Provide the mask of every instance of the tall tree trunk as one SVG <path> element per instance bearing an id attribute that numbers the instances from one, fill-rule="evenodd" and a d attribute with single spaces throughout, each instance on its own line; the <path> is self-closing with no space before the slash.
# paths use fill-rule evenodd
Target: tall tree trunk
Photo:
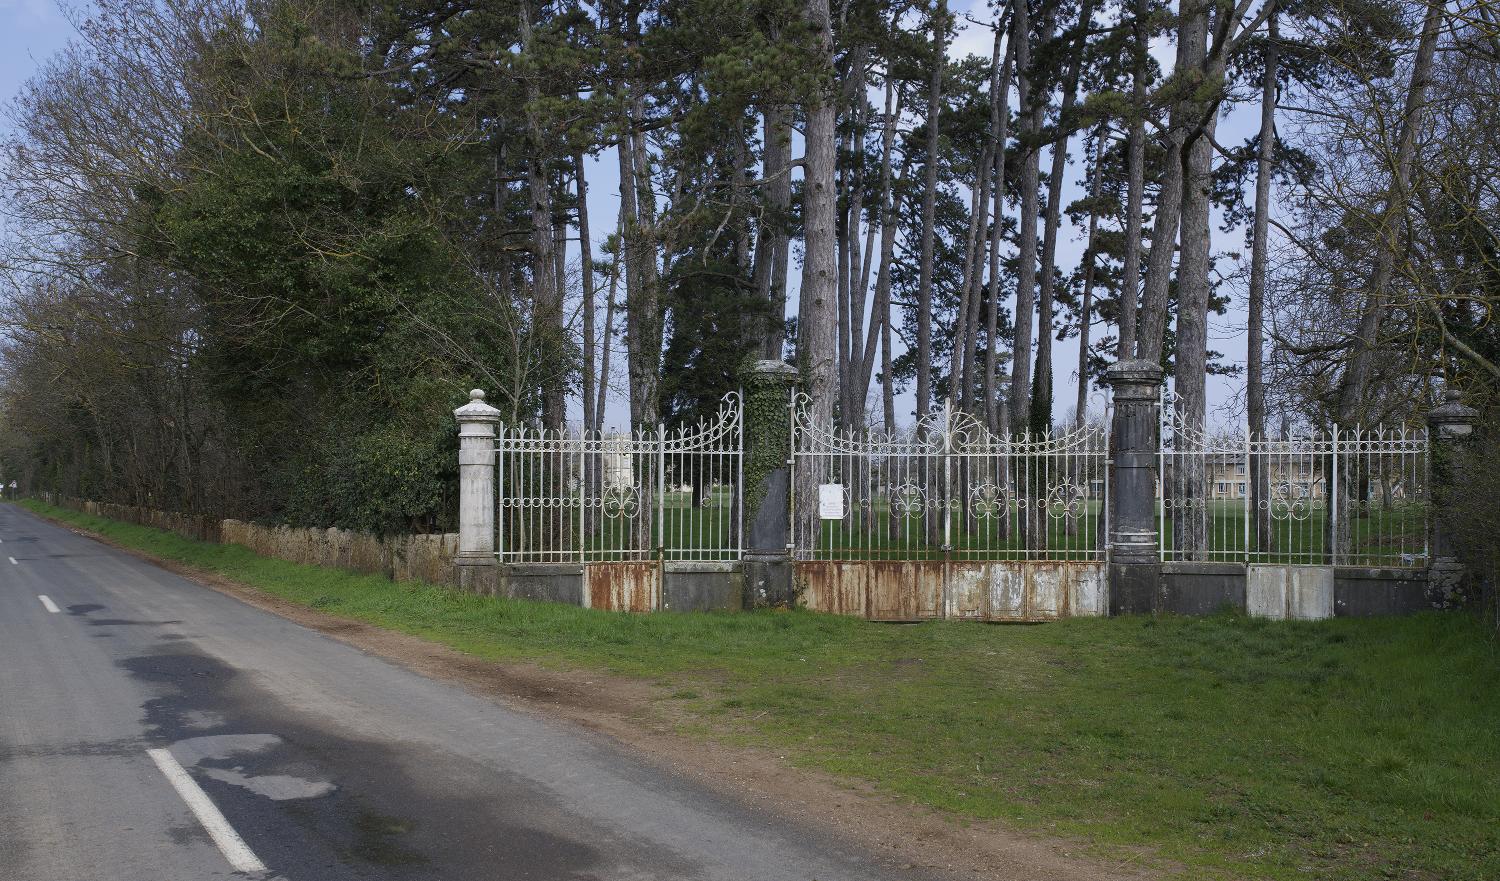
<path id="1" fill-rule="evenodd" d="M 1177 278 L 1178 303 L 1174 357 L 1177 418 L 1181 424 L 1200 436 L 1205 427 L 1206 407 L 1207 316 L 1210 293 L 1210 217 L 1212 141 L 1218 114 L 1195 106 L 1193 115 L 1204 122 L 1202 129 L 1191 133 L 1186 147 L 1180 228 L 1180 254 Z M 1178 456 L 1178 502 L 1189 516 L 1174 518 L 1174 548 L 1188 560 L 1202 560 L 1207 552 L 1209 520 L 1205 456 Z M 1201 70 L 1207 61 L 1209 9 L 1206 0 L 1188 0 L 1179 36 L 1186 53 L 1181 56 L 1189 70 Z"/>
<path id="2" fill-rule="evenodd" d="M 802 317 L 798 332 L 797 361 L 811 405 L 811 417 L 815 425 L 827 426 L 831 423 L 834 402 L 837 271 L 836 236 L 837 232 L 836 153 L 836 103 L 833 95 L 815 93 L 806 105 L 804 209 L 804 258 L 800 292 Z M 821 75 L 833 74 L 833 47 L 829 0 L 806 0 L 807 21 L 818 41 L 816 62 Z M 809 471 L 798 478 L 798 513 L 805 535 L 815 535 L 818 527 L 816 503 L 817 476 Z"/>
<path id="3" fill-rule="evenodd" d="M 539 115 L 540 91 L 534 69 L 525 75 L 526 121 L 528 140 L 532 146 L 526 163 L 532 238 L 533 332 L 536 336 L 542 372 L 542 425 L 553 430 L 563 426 L 566 414 L 564 360 L 562 342 L 564 338 L 560 280 L 556 276 L 552 203 L 547 169 L 545 164 L 546 142 Z M 518 5 L 518 18 L 523 52 L 530 61 L 533 47 L 530 0 L 526 0 Z"/>
<path id="4" fill-rule="evenodd" d="M 655 224 L 656 200 L 649 154 L 641 124 L 644 119 L 644 100 L 636 94 L 632 106 L 631 144 L 633 176 L 635 187 L 635 242 L 640 286 L 639 291 L 629 292 L 627 317 L 628 329 L 633 331 L 637 342 L 633 349 L 636 361 L 631 371 L 633 405 L 632 417 L 636 425 L 651 426 L 660 420 L 659 388 L 662 345 L 662 312 L 660 298 L 657 234 Z"/>
<path id="5" fill-rule="evenodd" d="M 918 285 L 916 349 L 916 413 L 919 420 L 932 408 L 931 363 L 932 307 L 935 237 L 935 218 L 940 142 L 940 121 L 943 75 L 946 64 L 946 48 L 948 24 L 947 0 L 938 0 L 932 19 L 932 67 L 928 87 L 927 147 L 922 208 L 921 244 Z"/>
<path id="6" fill-rule="evenodd" d="M 1013 36 L 1006 41 L 1004 61 L 999 70 L 992 70 L 990 119 L 991 141 L 994 163 L 992 194 L 992 226 L 989 242 L 989 278 L 986 326 L 986 345 L 984 387 L 986 421 L 990 431 L 998 433 L 1003 429 L 998 410 L 997 389 L 999 352 L 998 345 L 998 324 L 1000 293 L 1000 247 L 1003 236 L 1003 212 L 1009 115 L 1008 98 L 1014 63 L 1016 42 Z M 1006 30 L 1004 19 L 996 22 L 996 40 L 1000 39 Z"/>
<path id="7" fill-rule="evenodd" d="M 869 102 L 866 96 L 864 50 L 862 46 L 853 59 L 852 96 L 856 102 L 855 123 L 852 129 L 851 172 L 852 177 L 845 222 L 845 239 L 849 257 L 846 268 L 849 297 L 845 307 L 848 329 L 846 337 L 845 360 L 841 367 L 841 399 L 845 425 L 859 425 L 865 419 L 864 400 L 860 393 L 863 385 L 859 372 L 864 363 L 865 316 L 867 299 L 867 280 L 864 275 L 867 258 L 860 242 L 865 213 L 864 164 Z"/>
<path id="8" fill-rule="evenodd" d="M 1386 309 L 1387 291 L 1391 283 L 1399 247 L 1399 230 L 1406 207 L 1416 150 L 1417 135 L 1425 114 L 1426 91 L 1431 81 L 1434 55 L 1445 11 L 1444 3 L 1428 3 L 1403 110 L 1400 133 L 1391 174 L 1390 192 L 1380 216 L 1376 259 L 1352 354 L 1338 384 L 1337 414 L 1340 422 L 1347 425 L 1356 424 L 1366 398 L 1373 357 L 1379 346 L 1380 331 Z"/>
<path id="9" fill-rule="evenodd" d="M 1116 356 L 1120 361 L 1136 358 L 1138 301 L 1140 292 L 1140 260 L 1144 205 L 1144 174 L 1146 95 L 1146 77 L 1148 72 L 1149 52 L 1146 22 L 1150 12 L 1149 0 L 1135 0 L 1132 22 L 1132 96 L 1127 143 L 1127 196 L 1122 278 L 1119 293 L 1119 338 Z"/>
<path id="10" fill-rule="evenodd" d="M 882 410 L 884 422 L 884 430 L 889 434 L 895 432 L 898 418 L 895 407 L 895 393 L 893 373 L 892 329 L 893 319 L 891 311 L 888 307 L 881 315 L 881 341 Z"/>
<path id="11" fill-rule="evenodd" d="M 1063 186 L 1066 171 L 1069 116 L 1075 103 L 1084 44 L 1093 12 L 1093 0 L 1084 0 L 1080 8 L 1078 47 L 1073 49 L 1064 78 L 1058 116 L 1058 134 L 1051 146 L 1051 159 L 1041 265 L 1036 372 L 1031 393 L 1035 408 L 1030 421 L 1034 430 L 1044 431 L 1051 427 L 1051 413 L 1054 390 L 1052 354 L 1053 346 L 1057 240 L 1060 227 Z"/>
<path id="12" fill-rule="evenodd" d="M 756 290 L 767 305 L 768 314 L 762 357 L 780 361 L 785 345 L 786 283 L 789 243 L 786 227 L 790 210 L 792 188 L 790 174 L 791 148 L 791 123 L 788 108 L 773 104 L 763 110 L 763 145 L 764 207 L 757 238 L 754 277 Z"/>
<path id="13" fill-rule="evenodd" d="M 1088 375 L 1088 359 L 1092 326 L 1093 292 L 1096 280 L 1097 260 L 1096 238 L 1099 218 L 1098 207 L 1103 176 L 1100 168 L 1107 142 L 1108 128 L 1107 123 L 1100 123 L 1096 143 L 1094 172 L 1090 177 L 1089 199 L 1090 205 L 1082 294 L 1080 310 L 1078 377 L 1076 408 L 1076 424 L 1080 429 L 1086 424 L 1088 393 L 1090 385 Z"/>
<path id="14" fill-rule="evenodd" d="M 1024 153 L 1021 181 L 1021 201 L 1019 223 L 1017 286 L 1014 321 L 1015 328 L 1011 379 L 1008 409 L 1013 423 L 1018 427 L 1024 426 L 1030 414 L 1033 328 L 1036 294 L 1039 182 L 1039 154 L 1034 140 L 1039 128 L 1044 100 L 1034 95 L 1029 3 L 1016 3 L 1016 20 L 1013 35 L 1017 45 L 1016 60 L 1021 131 L 1020 146 Z"/>
<path id="15" fill-rule="evenodd" d="M 1277 17 L 1269 18 L 1263 82 L 1250 276 L 1248 293 L 1247 404 L 1248 429 L 1253 439 L 1263 439 L 1265 435 L 1265 397 L 1263 356 L 1264 340 L 1263 326 L 1268 246 L 1269 211 L 1275 138 L 1275 110 L 1279 56 Z M 1247 500 L 1254 522 L 1253 550 L 1269 551 L 1272 538 L 1269 505 L 1269 488 L 1263 456 L 1251 456 L 1249 464 L 1249 495 Z"/>
<path id="16" fill-rule="evenodd" d="M 1170 108 L 1160 184 L 1157 198 L 1141 302 L 1137 311 L 1136 357 L 1153 362 L 1161 361 L 1170 299 L 1170 285 L 1182 205 L 1184 148 L 1193 119 L 1192 109 L 1180 100 Z M 1191 75 L 1183 56 L 1192 57 L 1191 48 L 1180 38 L 1177 47 L 1176 75 Z"/>
<path id="17" fill-rule="evenodd" d="M 948 397 L 956 403 L 966 397 L 963 379 L 965 364 L 971 360 L 971 305 L 978 292 L 974 277 L 982 273 L 980 255 L 984 246 L 981 235 L 987 228 L 985 221 L 987 216 L 990 182 L 988 170 L 992 163 L 987 144 L 976 167 L 978 180 L 971 190 L 970 218 L 965 240 L 961 293 L 955 318 L 950 368 Z"/>
<path id="18" fill-rule="evenodd" d="M 585 170 L 584 155 L 580 150 L 574 157 L 577 198 L 577 210 L 580 245 L 583 339 L 582 411 L 585 432 L 599 429 L 594 404 L 599 379 L 596 370 L 596 297 L 589 215 L 587 200 L 588 190 Z"/>
<path id="19" fill-rule="evenodd" d="M 617 291 L 623 258 L 623 254 L 617 252 L 610 268 L 601 346 L 599 378 L 594 406 L 594 423 L 602 432 L 606 413 L 607 392 L 610 378 L 610 366 L 617 299 Z M 624 214 L 623 205 L 617 225 L 617 239 L 622 242 L 624 237 Z"/>
<path id="20" fill-rule="evenodd" d="M 862 405 L 869 393 L 878 341 L 883 348 L 891 309 L 891 271 L 898 225 L 898 198 L 895 194 L 892 167 L 897 124 L 901 111 L 901 101 L 896 95 L 893 81 L 887 73 L 882 137 L 881 184 L 880 247 L 869 330 L 863 349 L 863 363 L 859 371 L 860 385 L 857 394 Z M 866 270 L 871 261 L 866 260 Z"/>

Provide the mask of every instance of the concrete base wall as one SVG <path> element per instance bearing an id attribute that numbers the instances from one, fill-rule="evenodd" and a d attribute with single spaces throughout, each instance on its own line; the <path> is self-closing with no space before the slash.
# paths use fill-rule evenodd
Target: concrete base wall
<path id="1" fill-rule="evenodd" d="M 739 563 L 669 563 L 665 565 L 663 592 L 663 607 L 667 610 L 680 612 L 699 611 L 738 611 L 745 607 L 745 578 Z"/>
<path id="2" fill-rule="evenodd" d="M 584 567 L 580 564 L 540 564 L 536 565 L 507 565 L 499 567 L 499 595 L 509 598 L 563 603 L 577 605 L 584 605 Z"/>
<path id="3" fill-rule="evenodd" d="M 1437 608 L 1431 597 L 1427 570 L 1387 568 L 1295 566 L 1248 566 L 1237 563 L 1198 563 L 1177 562 L 1151 566 L 1111 566 L 1111 615 L 1157 611 L 1188 615 L 1209 615 L 1227 608 L 1279 620 L 1318 620 L 1334 617 L 1401 615 Z"/>
<path id="4" fill-rule="evenodd" d="M 1160 580 L 1157 610 L 1187 615 L 1208 615 L 1227 609 L 1245 611 L 1247 606 L 1245 567 L 1241 564 L 1173 562 L 1160 565 Z"/>
<path id="5" fill-rule="evenodd" d="M 1401 615 L 1441 608 L 1441 603 L 1434 601 L 1426 570 L 1356 567 L 1340 567 L 1335 572 L 1334 595 L 1334 615 L 1349 617 L 1363 617 Z"/>

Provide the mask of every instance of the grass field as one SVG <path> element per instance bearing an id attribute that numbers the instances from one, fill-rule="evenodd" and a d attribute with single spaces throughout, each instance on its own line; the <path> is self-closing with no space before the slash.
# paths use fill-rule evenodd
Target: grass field
<path id="1" fill-rule="evenodd" d="M 689 735 L 772 748 L 787 761 L 856 779 L 963 819 L 991 819 L 1038 832 L 1076 837 L 1113 862 L 1131 859 L 1194 879 L 1500 879 L 1500 652 L 1477 621 L 1459 614 L 1305 623 L 1268 622 L 1239 616 L 1079 619 L 1038 626 L 1001 626 L 946 622 L 893 626 L 800 612 L 635 616 L 476 596 L 261 558 L 242 548 L 193 542 L 162 532 L 26 502 L 25 506 L 155 555 L 209 570 L 309 606 L 439 641 L 478 656 L 610 671 L 659 683 L 665 700 L 687 710 Z"/>

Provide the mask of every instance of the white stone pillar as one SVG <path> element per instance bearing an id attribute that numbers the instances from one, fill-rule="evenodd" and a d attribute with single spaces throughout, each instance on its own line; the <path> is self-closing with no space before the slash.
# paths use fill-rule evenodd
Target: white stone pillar
<path id="1" fill-rule="evenodd" d="M 495 507 L 496 429 L 500 419 L 500 411 L 484 402 L 484 390 L 476 389 L 470 392 L 471 401 L 453 412 L 459 426 L 459 548 L 455 562 L 458 567 L 460 587 L 471 592 L 493 594 L 497 588 L 496 531 Z"/>

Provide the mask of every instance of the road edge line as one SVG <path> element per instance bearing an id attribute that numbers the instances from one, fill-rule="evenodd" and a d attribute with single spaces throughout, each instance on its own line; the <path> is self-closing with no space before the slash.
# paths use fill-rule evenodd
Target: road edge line
<path id="1" fill-rule="evenodd" d="M 168 750 L 148 748 L 147 753 L 213 840 L 234 870 L 246 873 L 266 872 L 266 867 L 233 828 L 209 797 Z"/>

